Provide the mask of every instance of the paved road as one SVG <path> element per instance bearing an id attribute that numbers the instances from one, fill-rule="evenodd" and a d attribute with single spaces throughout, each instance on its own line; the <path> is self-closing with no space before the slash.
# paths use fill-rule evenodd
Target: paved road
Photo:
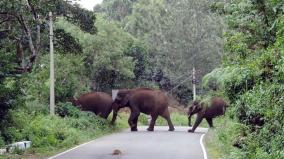
<path id="1" fill-rule="evenodd" d="M 67 151 L 50 158 L 51 159 L 205 159 L 207 158 L 203 151 L 200 141 L 203 134 L 207 132 L 207 129 L 203 128 L 197 128 L 196 133 L 187 133 L 188 127 L 174 127 L 177 129 L 173 132 L 167 131 L 168 127 L 156 126 L 154 132 L 150 132 L 146 131 L 146 127 L 138 127 L 139 132 L 135 132 L 125 131 L 120 133 L 114 134 L 100 138 L 79 146 Z M 113 151 L 117 149 L 122 153 L 118 155 L 112 155 Z"/>

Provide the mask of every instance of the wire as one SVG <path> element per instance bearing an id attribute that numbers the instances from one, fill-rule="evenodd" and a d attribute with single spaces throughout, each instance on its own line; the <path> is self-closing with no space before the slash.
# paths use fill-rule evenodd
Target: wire
<path id="1" fill-rule="evenodd" d="M 171 80 L 172 82 L 176 82 L 183 77 L 187 75 L 191 75 L 191 73 L 187 72 L 182 75 L 175 79 Z"/>
<path id="2" fill-rule="evenodd" d="M 183 81 L 177 85 L 169 91 L 168 92 L 168 93 L 172 93 L 171 92 L 182 84 L 186 82 L 192 78 L 190 77 L 187 78 Z"/>

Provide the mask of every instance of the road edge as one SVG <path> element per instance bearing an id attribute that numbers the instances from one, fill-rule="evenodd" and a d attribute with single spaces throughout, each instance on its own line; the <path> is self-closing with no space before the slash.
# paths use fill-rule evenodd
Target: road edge
<path id="1" fill-rule="evenodd" d="M 72 148 L 62 152 L 53 156 L 47 157 L 47 159 L 55 159 L 55 158 L 71 151 L 73 151 L 73 150 L 88 144 L 100 138 L 96 138 L 96 139 L 91 140 L 76 146 Z M 205 147 L 203 143 L 203 139 L 206 134 L 202 134 L 200 138 L 200 143 L 202 150 L 204 158 L 204 159 L 208 159 L 207 157 L 207 153 Z M 114 134 L 116 133 L 110 133 L 112 134 L 102 136 L 102 137 L 109 136 Z M 127 131 L 129 129 L 124 129 L 119 132 Z"/>
<path id="2" fill-rule="evenodd" d="M 200 143 L 203 153 L 204 159 L 208 159 L 207 154 L 205 147 L 203 143 L 203 139 L 205 135 L 206 134 L 202 134 L 200 139 Z"/>
<path id="3" fill-rule="evenodd" d="M 53 159 L 59 156 L 74 150 L 75 149 L 76 149 L 83 146 L 88 144 L 94 141 L 96 139 L 89 141 L 76 146 L 72 148 L 62 152 L 53 156 L 46 158 L 49 159 Z"/>

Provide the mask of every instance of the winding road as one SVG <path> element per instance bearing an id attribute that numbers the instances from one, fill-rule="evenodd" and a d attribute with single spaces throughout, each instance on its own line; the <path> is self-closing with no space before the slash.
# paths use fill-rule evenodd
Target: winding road
<path id="1" fill-rule="evenodd" d="M 202 139 L 207 130 L 206 128 L 197 128 L 195 133 L 187 133 L 188 127 L 180 127 L 176 126 L 175 131 L 171 132 L 167 131 L 168 127 L 160 126 L 155 126 L 155 131 L 151 132 L 145 131 L 147 127 L 143 126 L 138 127 L 138 132 L 130 132 L 129 130 L 114 134 L 102 137 L 84 144 L 78 146 L 74 148 L 61 153 L 49 158 L 50 159 L 207 159 L 206 152 L 202 143 Z"/>

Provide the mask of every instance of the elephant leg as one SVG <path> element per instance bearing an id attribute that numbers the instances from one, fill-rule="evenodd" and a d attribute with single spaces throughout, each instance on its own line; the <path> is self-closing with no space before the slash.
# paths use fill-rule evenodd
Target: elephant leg
<path id="1" fill-rule="evenodd" d="M 151 115 L 151 121 L 149 127 L 146 129 L 149 131 L 154 131 L 154 127 L 156 120 L 158 117 L 158 115 Z"/>
<path id="2" fill-rule="evenodd" d="M 133 121 L 135 129 L 137 130 L 137 126 L 138 120 L 139 115 L 136 117 L 135 117 Z"/>
<path id="3" fill-rule="evenodd" d="M 105 113 L 101 111 L 101 112 L 98 113 L 98 115 L 102 118 L 107 119 L 107 117 L 106 113 Z"/>
<path id="4" fill-rule="evenodd" d="M 169 109 L 165 110 L 165 112 L 161 115 L 165 120 L 166 118 L 169 127 L 169 131 L 174 131 L 175 129 L 170 118 L 170 114 L 168 110 Z"/>
<path id="5" fill-rule="evenodd" d="M 206 118 L 206 119 L 208 123 L 211 128 L 213 127 L 213 122 L 212 118 Z"/>
<path id="6" fill-rule="evenodd" d="M 195 130 L 199 125 L 202 121 L 203 119 L 203 117 L 197 116 L 197 117 L 192 129 L 190 130 L 189 128 L 188 132 L 194 132 Z"/>
<path id="7" fill-rule="evenodd" d="M 138 116 L 141 114 L 138 112 L 139 113 L 131 112 L 130 116 L 128 120 L 129 125 L 131 129 L 131 131 L 137 131 L 137 124 Z"/>
<path id="8" fill-rule="evenodd" d="M 111 125 L 114 125 L 115 122 L 117 117 L 117 111 L 114 110 L 113 112 L 113 116 L 111 121 Z"/>
<path id="9" fill-rule="evenodd" d="M 109 109 L 105 110 L 102 111 L 102 117 L 105 119 L 107 119 L 112 110 L 110 107 Z"/>

